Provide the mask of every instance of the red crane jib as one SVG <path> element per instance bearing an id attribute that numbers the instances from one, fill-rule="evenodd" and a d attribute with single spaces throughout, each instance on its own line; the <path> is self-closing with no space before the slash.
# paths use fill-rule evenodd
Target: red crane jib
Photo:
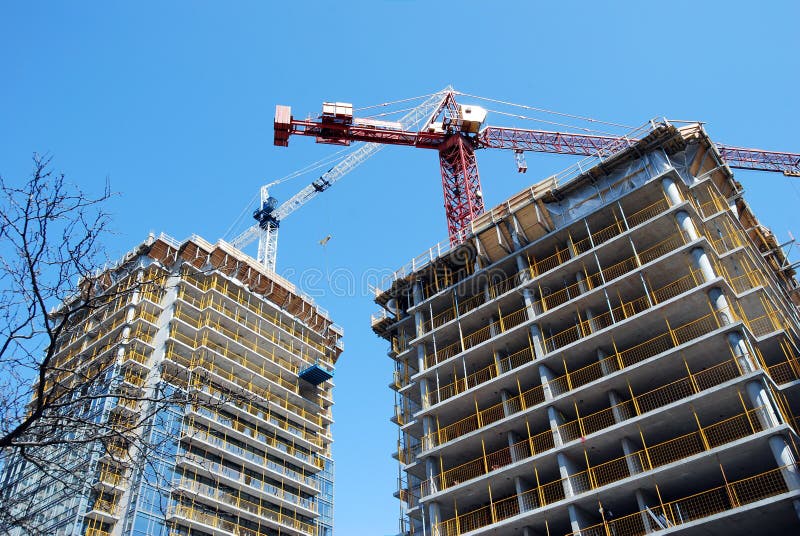
<path id="1" fill-rule="evenodd" d="M 458 243 L 472 220 L 485 210 L 475 154 L 476 149 L 488 148 L 588 156 L 603 156 L 612 154 L 636 143 L 639 139 L 614 136 L 603 136 L 503 127 L 487 126 L 476 135 L 455 131 L 411 131 L 369 124 L 358 124 L 351 119 L 333 120 L 329 117 L 302 120 L 294 119 L 288 106 L 277 106 L 274 125 L 274 145 L 287 146 L 290 135 L 314 136 L 317 142 L 348 145 L 353 141 L 411 146 L 439 151 L 442 182 L 449 235 L 452 243 Z M 720 154 L 730 167 L 783 173 L 792 176 L 800 176 L 800 154 L 768 151 L 727 146 L 717 144 Z M 456 104 L 451 95 L 439 107 L 453 113 Z"/>

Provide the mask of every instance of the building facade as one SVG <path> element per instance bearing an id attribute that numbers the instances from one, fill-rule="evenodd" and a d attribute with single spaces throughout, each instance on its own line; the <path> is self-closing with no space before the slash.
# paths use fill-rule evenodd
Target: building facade
<path id="1" fill-rule="evenodd" d="M 631 147 L 592 165 L 583 164 L 524 191 L 475 220 L 459 245 L 438 245 L 397 271 L 376 295 L 382 311 L 372 317 L 373 330 L 390 343 L 396 405 L 393 420 L 398 426 L 399 497 L 402 505 L 401 534 L 435 536 L 484 534 L 626 536 L 665 530 L 690 534 L 787 534 L 800 532 L 797 414 L 800 409 L 800 332 L 795 275 L 773 235 L 759 223 L 742 196 L 742 189 L 699 124 L 653 124 Z"/>
<path id="2" fill-rule="evenodd" d="M 58 341 L 54 368 L 76 374 L 94 367 L 101 375 L 92 388 L 97 396 L 84 409 L 83 418 L 112 430 L 117 425 L 141 439 L 133 443 L 126 434 L 80 445 L 54 446 L 44 454 L 71 469 L 68 482 L 59 481 L 19 458 L 9 460 L 2 472 L 2 498 L 22 509 L 42 534 L 99 536 L 236 535 L 330 536 L 333 530 L 332 391 L 332 369 L 342 350 L 342 330 L 331 321 L 326 312 L 288 282 L 222 241 L 213 245 L 196 236 L 182 242 L 163 236 L 150 238 L 103 275 L 106 305 L 72 320 Z"/>

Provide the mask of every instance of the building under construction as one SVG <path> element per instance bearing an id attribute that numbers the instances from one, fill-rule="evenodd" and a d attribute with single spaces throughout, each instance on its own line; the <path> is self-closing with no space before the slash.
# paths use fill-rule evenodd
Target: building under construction
<path id="1" fill-rule="evenodd" d="M 43 534 L 100 536 L 203 535 L 259 536 L 263 535 L 322 536 L 333 534 L 333 465 L 331 457 L 332 370 L 342 348 L 342 330 L 332 323 L 326 312 L 287 281 L 222 241 L 213 245 L 195 236 L 181 243 L 163 235 L 150 238 L 99 277 L 109 298 L 102 307 L 72 318 L 57 343 L 52 374 L 47 379 L 45 393 L 69 383 L 72 377 L 88 370 L 100 371 L 92 404 L 86 408 L 86 418 L 97 419 L 98 426 L 120 427 L 119 439 L 52 446 L 49 456 L 69 466 L 71 482 L 57 481 L 20 457 L 6 465 L 2 479 L 2 497 L 16 499 Z M 143 415 L 145 420 L 134 427 L 142 442 L 128 442 L 130 424 Z M 152 404 L 181 400 L 155 408 Z"/>
<path id="2" fill-rule="evenodd" d="M 431 249 L 397 271 L 376 295 L 381 312 L 372 317 L 372 328 L 390 343 L 389 354 L 394 363 L 395 421 L 399 428 L 398 459 L 402 535 L 446 536 L 473 534 L 624 536 L 665 530 L 690 534 L 787 534 L 800 532 L 800 478 L 796 464 L 800 442 L 795 416 L 800 410 L 800 323 L 794 274 L 773 234 L 758 223 L 729 167 L 699 124 L 655 124 L 631 138 L 638 140 L 588 169 L 579 167 L 535 185 L 471 221 L 461 238 Z"/>

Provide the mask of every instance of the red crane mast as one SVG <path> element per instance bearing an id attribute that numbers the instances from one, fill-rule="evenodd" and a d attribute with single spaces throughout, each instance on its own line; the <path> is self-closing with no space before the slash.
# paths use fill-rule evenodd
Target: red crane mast
<path id="1" fill-rule="evenodd" d="M 455 99 L 456 92 L 448 92 L 421 131 L 405 131 L 398 123 L 355 118 L 350 103 L 323 103 L 323 112 L 318 118 L 301 120 L 292 117 L 290 107 L 278 105 L 274 121 L 275 145 L 287 146 L 291 135 L 314 136 L 318 143 L 348 145 L 353 142 L 367 142 L 409 146 L 437 150 L 439 154 L 444 203 L 450 239 L 453 243 L 458 242 L 472 220 L 484 211 L 484 202 L 475 153 L 477 149 L 500 149 L 513 150 L 517 156 L 518 170 L 524 172 L 526 168 L 522 156 L 525 151 L 601 157 L 609 156 L 639 141 L 636 137 L 594 135 L 494 126 L 481 127 L 487 112 L 482 107 L 458 104 Z M 717 149 L 730 167 L 783 173 L 789 176 L 800 176 L 800 154 L 759 150 L 717 144 Z"/>

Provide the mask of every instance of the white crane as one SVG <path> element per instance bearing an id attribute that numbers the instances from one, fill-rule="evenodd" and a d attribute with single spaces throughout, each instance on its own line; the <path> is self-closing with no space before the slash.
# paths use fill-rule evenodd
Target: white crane
<path id="1" fill-rule="evenodd" d="M 319 194 L 327 189 L 383 147 L 381 143 L 362 143 L 346 157 L 310 184 L 279 206 L 277 199 L 269 195 L 269 189 L 282 181 L 274 181 L 261 187 L 259 208 L 252 214 L 257 222 L 231 241 L 231 244 L 238 249 L 242 249 L 257 239 L 259 240 L 257 260 L 269 270 L 274 272 L 276 267 L 278 232 L 280 222 Z M 398 122 L 398 129 L 410 130 L 430 121 L 432 115 L 438 108 L 447 94 L 454 90 L 449 86 L 427 97 L 422 103 L 408 111 Z"/>

